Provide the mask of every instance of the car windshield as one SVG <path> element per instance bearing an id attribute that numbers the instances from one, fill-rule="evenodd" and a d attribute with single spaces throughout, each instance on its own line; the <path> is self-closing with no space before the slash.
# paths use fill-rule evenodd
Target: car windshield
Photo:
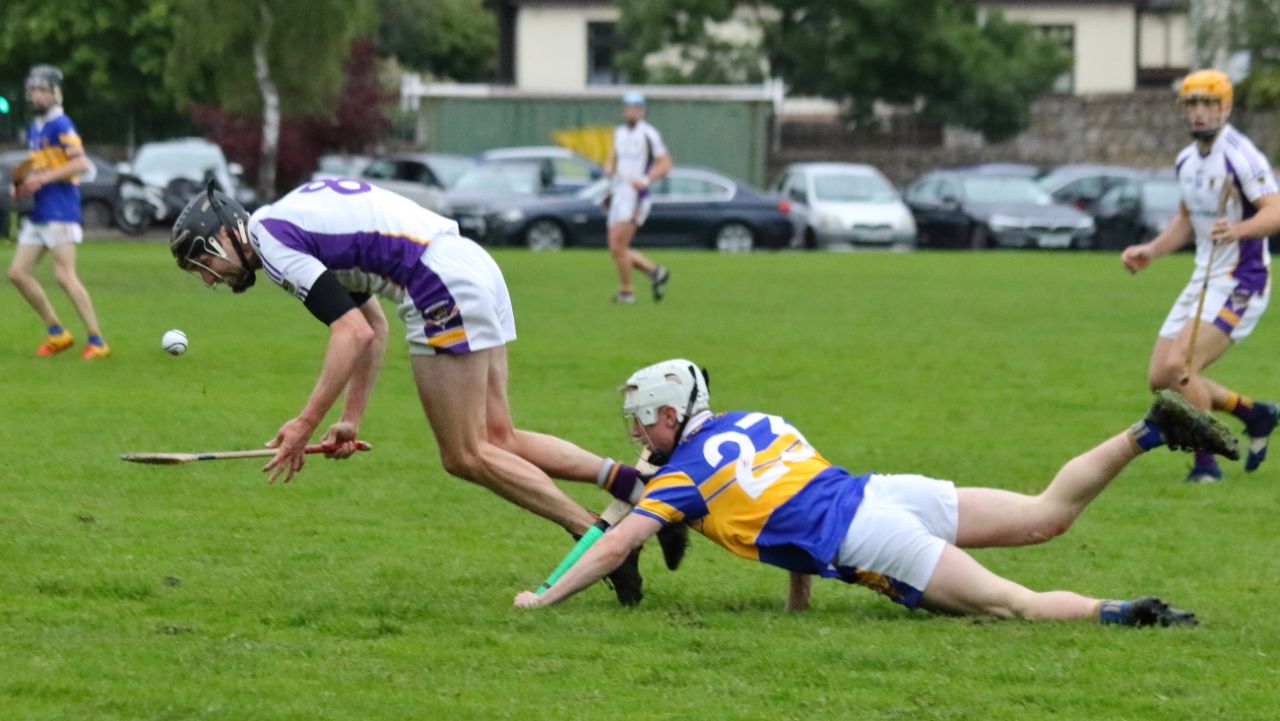
<path id="1" fill-rule="evenodd" d="M 814 187 L 815 197 L 819 200 L 837 202 L 865 202 L 882 203 L 895 201 L 897 195 L 893 188 L 880 177 L 867 174 L 841 173 L 814 175 Z"/>
<path id="2" fill-rule="evenodd" d="M 222 165 L 221 157 L 207 149 L 195 148 L 149 148 L 144 146 L 139 152 L 133 165 L 135 173 L 146 174 L 154 173 L 175 176 L 199 177 L 207 170 L 219 170 Z"/>
<path id="3" fill-rule="evenodd" d="M 1181 199 L 1180 186 L 1175 182 L 1148 182 L 1143 185 L 1142 190 L 1144 205 L 1149 208 L 1173 210 L 1177 207 Z"/>
<path id="4" fill-rule="evenodd" d="M 432 171 L 446 188 L 453 188 L 461 177 L 476 165 L 474 160 L 464 157 L 434 157 L 429 160 L 428 164 Z"/>
<path id="5" fill-rule="evenodd" d="M 474 191 L 524 195 L 530 195 L 538 193 L 541 187 L 539 168 L 533 165 L 520 165 L 503 163 L 478 165 L 462 173 L 450 189 L 461 191 Z"/>
<path id="6" fill-rule="evenodd" d="M 1031 180 L 1027 178 L 990 176 L 992 177 L 968 177 L 963 180 L 966 199 L 970 202 L 990 204 L 998 203 L 1048 205 L 1052 202 L 1050 196 Z"/>

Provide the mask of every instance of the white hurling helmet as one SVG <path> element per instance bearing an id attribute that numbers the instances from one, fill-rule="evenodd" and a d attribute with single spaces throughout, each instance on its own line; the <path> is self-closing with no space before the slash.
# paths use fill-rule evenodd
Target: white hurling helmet
<path id="1" fill-rule="evenodd" d="M 709 391 L 706 372 L 690 361 L 683 359 L 672 359 L 643 368 L 632 374 L 621 389 L 623 393 L 623 412 L 625 417 L 638 419 L 642 425 L 650 425 L 656 422 L 660 407 L 669 406 L 676 408 L 681 424 L 698 411 L 709 410 Z"/>

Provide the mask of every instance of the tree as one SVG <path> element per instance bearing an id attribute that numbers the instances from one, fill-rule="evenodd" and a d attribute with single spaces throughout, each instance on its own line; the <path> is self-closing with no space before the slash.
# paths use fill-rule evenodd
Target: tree
<path id="1" fill-rule="evenodd" d="M 378 53 L 384 57 L 393 57 L 403 66 L 436 76 L 464 82 L 492 80 L 496 72 L 497 48 L 497 30 L 494 15 L 482 0 L 377 0 L 378 22 Z"/>
<path id="2" fill-rule="evenodd" d="M 631 77 L 640 81 L 716 82 L 774 76 L 783 78 L 795 93 L 817 95 L 841 102 L 855 121 L 869 121 L 876 102 L 914 106 L 924 115 L 977 129 L 993 140 L 1007 138 L 1028 124 L 1030 103 L 1069 67 L 1069 58 L 1056 44 L 1041 38 L 1033 27 L 1006 21 L 999 12 L 982 12 L 964 0 L 776 0 L 770 3 L 729 0 L 620 0 L 622 16 L 620 34 L 632 40 L 632 49 L 620 58 Z M 747 30 L 743 38 L 722 30 L 731 19 Z M 651 68 L 653 52 L 676 60 Z"/>
<path id="3" fill-rule="evenodd" d="M 373 17 L 370 0 L 224 0 L 214 3 L 204 0 L 175 0 L 174 43 L 168 56 L 166 80 L 182 105 L 212 101 L 230 113 L 261 118 L 262 133 L 258 171 L 258 193 L 264 199 L 274 198 L 281 116 L 308 114 L 322 110 L 333 102 L 342 84 L 342 64 L 353 38 L 371 33 Z"/>
<path id="4" fill-rule="evenodd" d="M 0 9 L 0 87 L 21 88 L 28 66 L 38 63 L 56 64 L 65 74 L 64 97 L 72 112 L 116 121 L 130 127 L 135 119 L 172 122 L 176 118 L 173 95 L 161 80 L 172 40 L 171 0 L 4 0 Z M 90 138 L 108 133 L 88 123 L 79 130 Z"/>

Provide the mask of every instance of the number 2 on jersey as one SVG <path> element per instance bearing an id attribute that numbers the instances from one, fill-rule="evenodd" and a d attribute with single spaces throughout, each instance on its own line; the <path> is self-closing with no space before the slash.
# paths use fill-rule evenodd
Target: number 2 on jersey
<path id="1" fill-rule="evenodd" d="M 779 417 L 752 412 L 739 420 L 734 426 L 746 430 L 766 420 L 774 437 L 770 442 L 770 447 L 777 439 L 789 437 L 794 439 L 786 448 L 776 455 L 766 456 L 757 449 L 748 435 L 735 431 L 727 431 L 709 438 L 703 447 L 705 460 L 713 466 L 718 466 L 726 457 L 722 447 L 730 444 L 737 448 L 735 463 L 735 479 L 741 489 L 753 499 L 759 498 L 766 489 L 790 470 L 790 464 L 814 457 L 815 452 L 798 430 Z"/>

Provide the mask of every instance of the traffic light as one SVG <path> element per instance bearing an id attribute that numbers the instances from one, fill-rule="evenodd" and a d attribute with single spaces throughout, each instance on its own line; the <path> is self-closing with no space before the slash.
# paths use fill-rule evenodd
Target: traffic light
<path id="1" fill-rule="evenodd" d="M 0 95 L 0 115 L 7 114 L 10 112 L 10 104 L 8 100 L 4 95 Z"/>

